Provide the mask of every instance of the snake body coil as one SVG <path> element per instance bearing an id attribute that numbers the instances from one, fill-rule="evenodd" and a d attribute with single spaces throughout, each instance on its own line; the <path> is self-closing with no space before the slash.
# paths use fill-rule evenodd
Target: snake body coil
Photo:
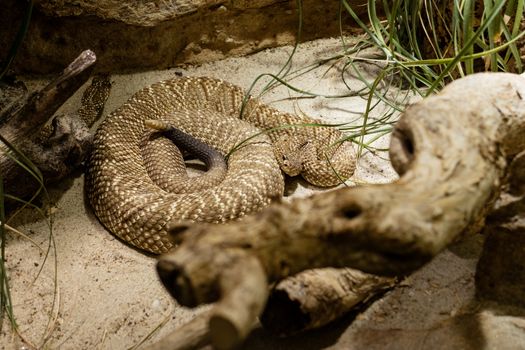
<path id="1" fill-rule="evenodd" d="M 260 130 L 292 124 L 319 123 L 315 120 L 281 112 L 254 99 L 249 99 L 239 119 L 244 93 L 242 89 L 218 79 L 189 77 L 160 82 L 139 91 L 123 105 L 108 116 L 97 131 L 86 180 L 88 197 L 97 217 L 111 232 L 130 244 L 153 253 L 163 253 L 172 247 L 166 231 L 167 223 L 174 221 L 186 221 L 219 223 L 238 218 L 259 210 L 283 195 L 284 183 L 281 168 L 290 175 L 302 175 L 307 181 L 320 186 L 332 186 L 351 175 L 355 167 L 355 158 L 350 142 L 336 143 L 343 137 L 337 129 L 326 127 L 302 127 L 282 128 L 266 134 Z M 224 156 L 228 154 L 226 170 L 212 167 L 205 176 L 188 178 L 181 153 L 173 143 L 145 125 L 146 120 L 159 120 L 175 127 L 212 147 Z M 229 154 L 231 150 L 242 143 L 242 147 Z"/>

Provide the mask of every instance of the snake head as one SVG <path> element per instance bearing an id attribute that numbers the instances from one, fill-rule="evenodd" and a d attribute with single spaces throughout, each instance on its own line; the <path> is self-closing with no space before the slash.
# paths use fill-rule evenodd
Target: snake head
<path id="1" fill-rule="evenodd" d="M 285 173 L 289 176 L 297 176 L 301 174 L 304 169 L 305 152 L 308 148 L 309 141 L 302 141 L 292 137 L 285 137 L 274 142 L 274 154 L 281 169 Z"/>

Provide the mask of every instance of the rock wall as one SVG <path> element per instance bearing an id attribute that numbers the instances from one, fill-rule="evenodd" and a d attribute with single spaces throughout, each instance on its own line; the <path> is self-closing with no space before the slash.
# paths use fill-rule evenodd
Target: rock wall
<path id="1" fill-rule="evenodd" d="M 293 43 L 297 36 L 298 16 L 296 0 L 192 0 L 141 1 L 93 0 L 36 0 L 34 11 L 27 34 L 11 67 L 17 72 L 36 73 L 47 73 L 60 70 L 83 50 L 92 49 L 98 56 L 97 72 L 117 72 L 167 68 L 184 63 L 200 63 L 230 56 L 249 54 L 270 47 Z M 303 21 L 302 40 L 339 35 L 339 1 L 329 0 L 303 0 Z M 8 0 L 4 6 L 12 16 L 4 16 L 0 30 L 0 56 L 5 57 L 19 27 L 26 5 L 20 0 Z M 352 0 L 356 12 L 366 13 L 365 0 Z M 346 24 L 351 23 L 349 16 L 342 16 Z"/>

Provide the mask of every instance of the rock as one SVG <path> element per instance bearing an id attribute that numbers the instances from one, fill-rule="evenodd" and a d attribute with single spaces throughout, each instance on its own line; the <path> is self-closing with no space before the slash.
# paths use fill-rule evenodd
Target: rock
<path id="1" fill-rule="evenodd" d="M 207 12 L 215 10 L 219 10 L 226 11 L 228 7 L 239 10 L 256 9 L 276 4 L 284 1 L 274 0 L 243 0 L 236 1 L 218 0 L 185 0 L 151 1 L 130 1 L 108 0 L 99 1 L 93 0 L 49 0 L 45 1 L 39 1 L 38 4 L 43 13 L 51 17 L 82 16 L 95 16 L 109 20 L 117 20 L 131 25 L 148 26 L 154 26 L 159 24 L 164 21 L 176 19 L 183 16 L 197 12 Z"/>
<path id="2" fill-rule="evenodd" d="M 480 298 L 495 301 L 504 304 L 515 305 L 525 307 L 525 185 L 523 180 L 525 175 L 525 154 L 523 141 L 523 136 L 512 132 L 509 136 L 515 138 L 517 147 L 510 152 L 514 155 L 509 159 L 508 172 L 508 182 L 503 192 L 495 203 L 493 210 L 487 218 L 485 232 L 487 236 L 476 272 L 476 284 L 477 294 Z"/>
<path id="3" fill-rule="evenodd" d="M 493 227 L 489 230 L 482 255 L 478 263 L 476 274 L 476 288 L 477 295 L 483 299 L 489 299 L 500 303 L 520 306 L 525 308 L 525 228 L 499 226 Z"/>
<path id="4" fill-rule="evenodd" d="M 166 1 L 68 0 L 41 0 L 36 2 L 30 26 L 12 67 L 16 72 L 39 73 L 57 72 L 81 51 L 89 48 L 97 54 L 98 60 L 96 71 L 101 72 L 116 72 L 166 68 L 185 63 L 200 63 L 236 55 L 244 55 L 270 47 L 293 43 L 296 37 L 298 22 L 297 1 L 267 0 L 170 0 Z M 303 27 L 301 39 L 306 40 L 339 35 L 338 15 L 340 2 L 330 0 L 303 0 Z M 0 27 L 0 56 L 5 57 L 21 24 L 26 4 L 15 0 L 8 0 L 3 6 L 12 16 L 3 19 L 9 23 Z M 362 13 L 366 11 L 365 0 L 352 0 L 353 9 Z M 343 16 L 345 21 L 349 22 L 349 16 Z"/>

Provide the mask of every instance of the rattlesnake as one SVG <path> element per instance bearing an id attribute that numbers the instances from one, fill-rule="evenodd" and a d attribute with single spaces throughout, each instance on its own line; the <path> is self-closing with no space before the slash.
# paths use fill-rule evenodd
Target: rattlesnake
<path id="1" fill-rule="evenodd" d="M 355 156 L 350 142 L 340 142 L 344 136 L 337 129 L 330 127 L 278 127 L 292 124 L 321 123 L 317 120 L 281 112 L 252 98 L 248 99 L 239 119 L 244 93 L 241 88 L 218 79 L 187 77 L 163 81 L 142 89 L 106 118 L 97 131 L 86 179 L 88 197 L 97 217 L 115 235 L 134 246 L 153 253 L 163 253 L 172 247 L 166 231 L 167 223 L 175 221 L 185 221 L 219 223 L 238 218 L 257 211 L 283 195 L 284 181 L 280 166 L 291 175 L 299 174 L 310 183 L 320 186 L 332 186 L 349 177 L 355 169 Z M 185 178 L 184 162 L 180 156 L 174 157 L 172 152 L 178 152 L 174 145 L 145 126 L 145 120 L 161 120 L 210 145 L 227 158 L 227 172 L 222 180 L 210 187 L 205 180 L 202 188 L 189 188 L 194 179 Z M 163 149 L 157 159 L 151 155 L 151 145 L 158 145 Z M 175 193 L 170 192 L 172 180 L 180 185 Z M 261 129 L 278 128 L 272 132 L 262 133 Z M 230 151 L 242 142 L 242 146 Z"/>

